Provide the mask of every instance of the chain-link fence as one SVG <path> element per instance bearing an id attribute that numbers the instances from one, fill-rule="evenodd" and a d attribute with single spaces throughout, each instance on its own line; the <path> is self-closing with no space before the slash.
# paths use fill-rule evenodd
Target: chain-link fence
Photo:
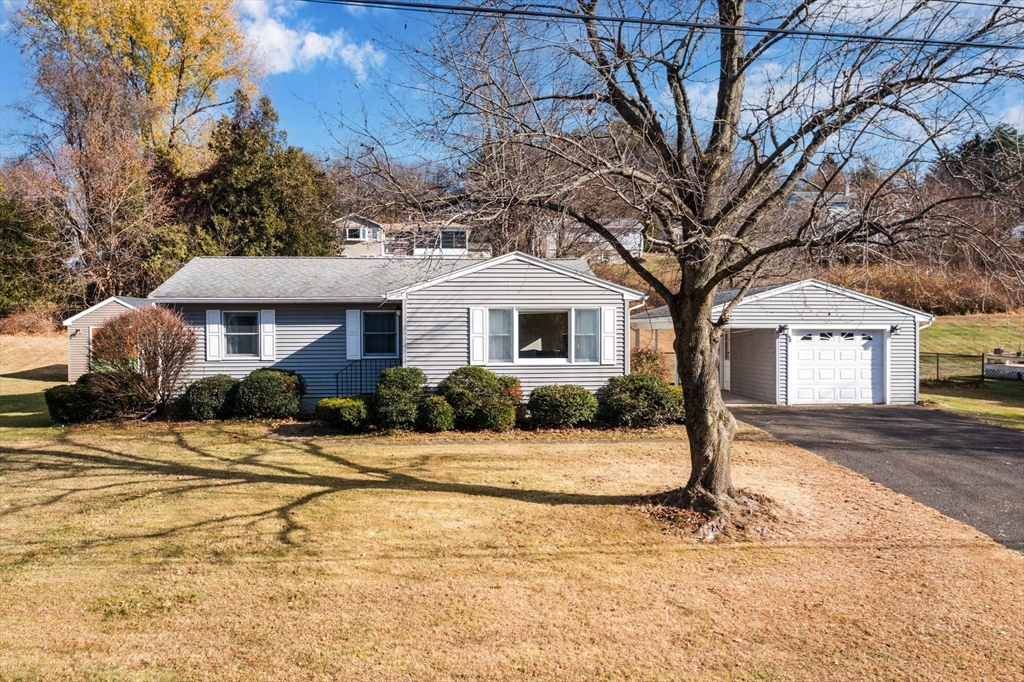
<path id="1" fill-rule="evenodd" d="M 936 353 L 920 353 L 920 381 L 977 381 L 983 378 L 984 368 L 982 355 L 967 355 Z"/>

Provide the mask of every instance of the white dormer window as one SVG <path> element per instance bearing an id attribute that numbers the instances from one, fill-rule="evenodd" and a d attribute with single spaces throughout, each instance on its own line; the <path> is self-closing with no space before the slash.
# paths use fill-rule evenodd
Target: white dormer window
<path id="1" fill-rule="evenodd" d="M 379 232 L 378 228 L 366 227 L 359 228 L 346 228 L 346 239 L 349 241 L 378 241 Z"/>

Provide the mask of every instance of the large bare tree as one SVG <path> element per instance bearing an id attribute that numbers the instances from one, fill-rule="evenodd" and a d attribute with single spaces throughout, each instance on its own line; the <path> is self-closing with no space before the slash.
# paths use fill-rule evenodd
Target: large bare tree
<path id="1" fill-rule="evenodd" d="M 925 237 L 985 246 L 977 252 L 1006 254 L 1005 246 L 951 209 L 960 202 L 981 198 L 983 187 L 932 195 L 922 191 L 924 173 L 944 146 L 985 125 L 1000 102 L 1019 97 L 1024 79 L 1024 52 L 1000 44 L 1024 44 L 1024 7 L 1000 2 L 965 5 L 942 0 L 789 0 L 767 4 L 728 0 L 675 3 L 658 0 L 581 0 L 543 6 L 575 16 L 547 21 L 482 13 L 440 17 L 428 46 L 406 46 L 403 57 L 422 72 L 432 106 L 429 119 L 413 130 L 448 173 L 432 195 L 394 183 L 392 200 L 434 211 L 440 206 L 483 220 L 499 220 L 510 211 L 534 208 L 578 222 L 607 239 L 622 258 L 668 304 L 673 322 L 692 468 L 688 482 L 668 497 L 675 504 L 727 514 L 740 501 L 730 476 L 730 450 L 737 424 L 721 399 L 717 358 L 720 334 L 736 305 L 775 256 L 794 250 L 856 246 L 873 250 Z M 671 267 L 656 270 L 629 252 L 606 227 L 607 209 L 594 196 L 609 196 L 645 226 L 646 242 L 670 255 Z M 847 211 L 833 207 L 841 178 L 870 156 L 879 174 Z M 370 142 L 359 155 L 367 170 L 384 178 L 392 164 L 386 146 Z M 716 290 L 731 281 L 742 291 L 720 314 L 712 316 Z M 608 16 L 671 20 L 672 26 L 611 21 Z M 809 31 L 842 34 L 835 37 L 799 35 Z"/>

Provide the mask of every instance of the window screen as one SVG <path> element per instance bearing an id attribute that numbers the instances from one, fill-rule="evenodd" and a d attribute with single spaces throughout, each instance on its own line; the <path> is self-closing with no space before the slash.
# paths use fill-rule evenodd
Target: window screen
<path id="1" fill-rule="evenodd" d="M 509 309 L 491 309 L 488 315 L 488 361 L 493 362 L 513 362 L 513 311 Z"/>
<path id="2" fill-rule="evenodd" d="M 363 312 L 363 356 L 397 356 L 397 315 L 393 312 Z"/>
<path id="3" fill-rule="evenodd" d="M 225 354 L 229 356 L 259 356 L 258 324 L 258 313 L 252 312 L 229 312 L 224 314 Z"/>
<path id="4" fill-rule="evenodd" d="M 574 323 L 575 327 L 574 360 L 580 362 L 597 362 L 599 358 L 599 343 L 600 337 L 599 310 L 594 309 L 576 310 Z"/>

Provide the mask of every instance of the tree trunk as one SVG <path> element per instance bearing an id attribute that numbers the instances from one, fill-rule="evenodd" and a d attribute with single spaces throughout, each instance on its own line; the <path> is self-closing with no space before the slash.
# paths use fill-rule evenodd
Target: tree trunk
<path id="1" fill-rule="evenodd" d="M 671 308 L 675 334 L 674 346 L 685 404 L 685 421 L 690 449 L 691 474 L 686 487 L 669 496 L 669 503 L 697 510 L 725 514 L 731 509 L 735 493 L 731 482 L 730 456 L 732 443 L 737 429 L 735 419 L 722 400 L 719 381 L 719 347 L 721 332 L 713 325 L 711 315 L 713 298 L 682 291 Z"/>

